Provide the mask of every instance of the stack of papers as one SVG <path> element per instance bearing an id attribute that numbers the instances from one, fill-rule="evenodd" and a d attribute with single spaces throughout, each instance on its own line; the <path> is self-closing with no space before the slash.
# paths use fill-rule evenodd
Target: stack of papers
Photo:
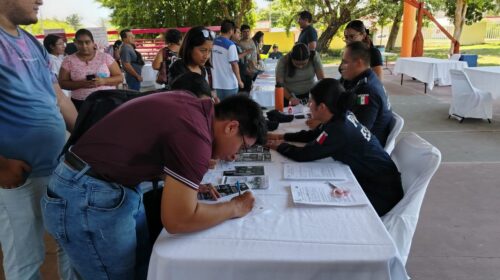
<path id="1" fill-rule="evenodd" d="M 284 179 L 293 180 L 323 180 L 346 181 L 348 180 L 347 173 L 348 171 L 345 167 L 338 163 L 324 163 L 316 162 L 298 163 L 295 162 L 291 163 L 284 163 Z"/>
<path id="2" fill-rule="evenodd" d="M 367 205 L 368 203 L 364 197 L 360 194 L 356 192 L 350 192 L 344 196 L 336 196 L 332 194 L 332 188 L 325 183 L 316 183 L 318 184 L 310 183 L 298 183 L 291 185 L 291 189 L 293 200 L 295 204 L 312 205 L 339 206 L 354 206 Z"/>

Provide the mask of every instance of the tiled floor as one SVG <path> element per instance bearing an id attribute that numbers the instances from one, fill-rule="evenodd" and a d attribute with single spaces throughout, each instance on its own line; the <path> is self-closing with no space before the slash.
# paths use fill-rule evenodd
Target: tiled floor
<path id="1" fill-rule="evenodd" d="M 500 100 L 495 101 L 494 108 L 493 124 L 480 120 L 467 120 L 460 124 L 455 119 L 448 119 L 448 111 L 451 94 L 451 87 L 436 87 L 430 92 L 424 95 L 423 84 L 406 77 L 403 86 L 400 86 L 400 76 L 389 76 L 385 71 L 384 84 L 389 94 L 393 109 L 405 119 L 405 126 L 402 133 L 416 132 L 442 151 L 442 164 L 430 184 L 422 207 L 420 220 L 413 242 L 412 250 L 407 265 L 409 275 L 416 280 L 500 280 L 500 205 L 500 132 Z M 57 279 L 55 248 L 54 242 L 47 238 L 47 249 L 46 260 L 42 270 L 45 279 Z M 326 67 L 326 76 L 331 77 L 338 77 L 337 67 Z M 0 280 L 4 273 L 0 270 Z"/>

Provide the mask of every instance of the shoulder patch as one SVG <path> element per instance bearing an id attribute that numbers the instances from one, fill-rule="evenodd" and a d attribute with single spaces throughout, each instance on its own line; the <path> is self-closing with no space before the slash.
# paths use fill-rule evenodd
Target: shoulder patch
<path id="1" fill-rule="evenodd" d="M 317 137 L 316 142 L 319 143 L 321 145 L 323 144 L 326 139 L 327 139 L 328 135 L 326 132 L 327 131 L 324 131 Z"/>
<path id="2" fill-rule="evenodd" d="M 368 105 L 369 103 L 369 94 L 359 94 L 357 95 L 356 104 L 359 105 Z"/>

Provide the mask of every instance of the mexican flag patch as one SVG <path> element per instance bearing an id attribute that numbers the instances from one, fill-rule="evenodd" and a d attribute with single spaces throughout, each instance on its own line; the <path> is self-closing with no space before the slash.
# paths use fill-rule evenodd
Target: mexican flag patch
<path id="1" fill-rule="evenodd" d="M 327 139 L 328 135 L 324 130 L 317 138 L 316 141 L 317 142 L 321 145 L 323 144 L 326 139 Z"/>
<path id="2" fill-rule="evenodd" d="M 369 103 L 369 94 L 361 94 L 357 96 L 357 99 L 356 104 L 359 105 L 368 105 Z"/>

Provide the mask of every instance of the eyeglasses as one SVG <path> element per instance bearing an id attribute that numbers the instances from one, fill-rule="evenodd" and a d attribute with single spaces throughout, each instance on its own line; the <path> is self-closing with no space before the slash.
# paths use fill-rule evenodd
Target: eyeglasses
<path id="1" fill-rule="evenodd" d="M 204 37 L 204 38 L 212 40 L 215 39 L 215 33 L 211 30 L 207 29 L 203 29 L 201 30 Z"/>
<path id="2" fill-rule="evenodd" d="M 354 34 L 345 34 L 344 37 L 344 39 L 342 40 L 347 41 L 354 40 L 357 36 L 361 35 L 361 33 L 358 33 Z"/>

